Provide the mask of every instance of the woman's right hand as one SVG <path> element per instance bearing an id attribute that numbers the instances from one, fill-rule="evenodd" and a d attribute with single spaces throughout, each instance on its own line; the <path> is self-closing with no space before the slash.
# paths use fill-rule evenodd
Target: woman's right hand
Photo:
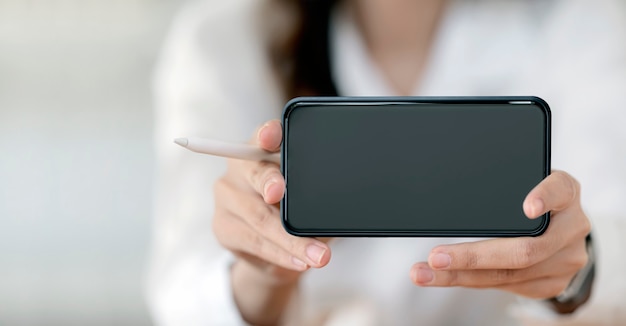
<path id="1" fill-rule="evenodd" d="M 215 214 L 213 220 L 214 233 L 221 245 L 235 254 L 238 259 L 237 263 L 243 263 L 274 283 L 282 284 L 295 282 L 300 274 L 310 267 L 319 268 L 325 266 L 330 261 L 330 248 L 324 241 L 313 238 L 298 237 L 288 234 L 283 228 L 279 214 L 278 204 L 284 194 L 285 182 L 278 165 L 270 162 L 259 162 L 229 159 L 227 172 L 215 183 Z M 252 142 L 265 150 L 272 152 L 279 152 L 282 139 L 282 127 L 279 121 L 273 120 L 264 124 L 258 131 Z"/>

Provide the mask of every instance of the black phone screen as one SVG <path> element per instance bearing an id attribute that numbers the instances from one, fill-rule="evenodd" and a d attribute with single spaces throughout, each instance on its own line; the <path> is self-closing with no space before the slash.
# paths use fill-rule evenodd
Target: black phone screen
<path id="1" fill-rule="evenodd" d="M 311 236 L 516 236 L 541 234 L 547 226 L 548 214 L 532 221 L 523 214 L 522 203 L 529 191 L 548 175 L 550 170 L 550 110 L 542 99 L 532 98 L 302 98 L 293 100 L 286 106 L 283 117 L 284 134 L 282 168 L 287 186 L 281 209 L 284 227 L 292 234 Z"/>

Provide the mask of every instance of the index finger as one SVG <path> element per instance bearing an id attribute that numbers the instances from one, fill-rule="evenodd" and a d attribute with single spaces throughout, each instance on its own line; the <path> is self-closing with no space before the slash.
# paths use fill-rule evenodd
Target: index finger
<path id="1" fill-rule="evenodd" d="M 282 126 L 279 120 L 274 119 L 267 122 L 260 127 L 257 132 L 253 139 L 253 143 L 258 145 L 261 148 L 267 151 L 273 152 L 277 152 L 280 150 L 280 146 L 282 142 Z"/>
<path id="2" fill-rule="evenodd" d="M 277 165 L 269 162 L 246 162 L 251 165 L 247 170 L 246 179 L 253 189 L 263 197 L 266 203 L 271 204 L 277 203 L 283 196 L 284 192 L 284 179 Z M 279 151 L 282 140 L 282 126 L 279 120 L 270 120 L 260 127 L 252 141 L 261 148 L 268 151 L 275 152 Z"/>

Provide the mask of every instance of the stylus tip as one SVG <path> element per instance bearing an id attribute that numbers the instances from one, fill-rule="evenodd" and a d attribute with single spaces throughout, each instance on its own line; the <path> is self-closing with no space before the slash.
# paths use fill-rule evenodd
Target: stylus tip
<path id="1" fill-rule="evenodd" d="M 188 143 L 188 139 L 186 138 L 177 138 L 173 140 L 175 141 L 174 142 L 179 145 L 185 147 L 187 147 Z"/>

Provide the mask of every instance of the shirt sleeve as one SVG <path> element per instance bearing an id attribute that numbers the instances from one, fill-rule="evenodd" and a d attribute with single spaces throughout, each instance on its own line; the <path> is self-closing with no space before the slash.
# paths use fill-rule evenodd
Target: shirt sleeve
<path id="1" fill-rule="evenodd" d="M 220 246 L 213 235 L 212 222 L 214 207 L 212 188 L 215 181 L 226 171 L 226 159 L 193 153 L 174 144 L 173 139 L 178 137 L 197 136 L 237 142 L 247 141 L 261 123 L 277 116 L 280 111 L 273 80 L 269 79 L 258 38 L 254 33 L 255 2 L 247 0 L 230 1 L 205 1 L 190 5 L 177 16 L 166 40 L 157 67 L 153 86 L 155 102 L 155 146 L 157 165 L 154 204 L 154 225 L 147 288 L 148 306 L 157 325 L 244 325 L 232 296 L 230 282 L 230 266 L 233 260 L 232 255 Z"/>

